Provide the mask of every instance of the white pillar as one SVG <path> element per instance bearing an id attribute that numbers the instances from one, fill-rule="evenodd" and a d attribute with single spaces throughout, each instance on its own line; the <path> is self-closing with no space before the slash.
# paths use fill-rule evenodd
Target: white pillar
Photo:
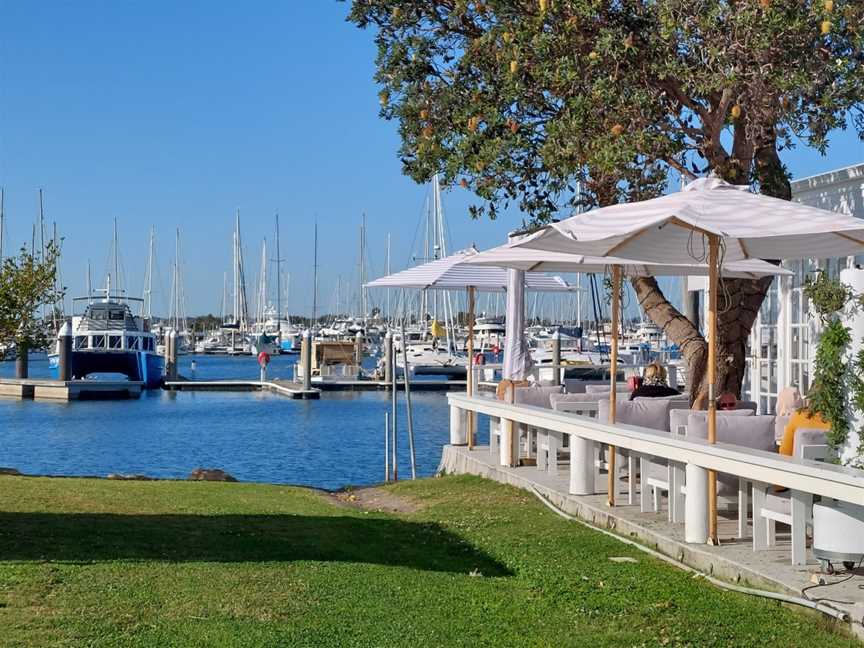
<path id="1" fill-rule="evenodd" d="M 595 446 L 594 441 L 573 435 L 569 436 L 570 447 L 570 476 L 569 493 L 575 495 L 591 495 L 595 493 L 595 468 L 594 464 Z"/>
<path id="2" fill-rule="evenodd" d="M 855 410 L 850 403 L 849 422 L 850 422 L 847 440 L 840 453 L 840 459 L 843 464 L 860 464 L 862 460 L 858 453 L 859 441 L 859 431 L 864 421 L 864 412 Z M 850 329 L 851 341 L 848 352 L 847 362 L 854 363 L 856 356 L 864 344 L 864 315 L 860 308 L 855 310 L 844 318 L 844 324 Z M 840 274 L 840 279 L 842 283 L 850 287 L 855 294 L 864 293 L 864 269 L 843 269 Z"/>
<path id="3" fill-rule="evenodd" d="M 708 470 L 693 464 L 687 464 L 686 469 L 685 527 L 685 543 L 706 544 L 708 537 Z"/>
<path id="4" fill-rule="evenodd" d="M 450 444 L 456 446 L 467 445 L 467 431 L 465 411 L 458 407 L 451 405 L 450 410 Z"/>

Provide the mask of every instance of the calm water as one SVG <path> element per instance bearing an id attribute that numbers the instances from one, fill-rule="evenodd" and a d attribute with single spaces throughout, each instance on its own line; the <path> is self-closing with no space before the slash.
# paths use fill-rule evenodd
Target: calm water
<path id="1" fill-rule="evenodd" d="M 241 480 L 308 485 L 331 489 L 383 481 L 383 441 L 384 413 L 390 409 L 390 394 L 375 392 L 325 392 L 319 401 L 292 400 L 265 393 L 164 392 L 156 389 L 136 400 L 53 403 L 0 399 L 0 466 L 13 467 L 25 473 L 104 476 L 111 472 L 137 473 L 166 478 L 184 478 L 196 467 L 222 468 Z M 444 392 L 412 393 L 418 476 L 430 476 L 436 471 L 442 448 L 449 438 L 449 413 Z M 258 378 L 258 365 L 253 357 L 184 356 L 180 360 L 180 373 L 191 377 L 191 360 L 196 361 L 196 379 Z M 405 423 L 404 397 L 400 395 L 400 428 L 399 457 L 400 476 L 410 476 L 408 444 Z M 274 357 L 268 376 L 290 378 L 293 356 Z M 31 358 L 31 377 L 47 376 L 47 360 Z M 14 375 L 14 362 L 0 362 L 0 375 Z"/>

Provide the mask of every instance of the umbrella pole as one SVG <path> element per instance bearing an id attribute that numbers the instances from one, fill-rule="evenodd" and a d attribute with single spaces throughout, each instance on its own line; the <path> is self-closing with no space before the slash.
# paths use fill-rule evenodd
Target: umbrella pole
<path id="1" fill-rule="evenodd" d="M 474 367 L 474 342 L 473 338 L 474 334 L 475 312 L 475 288 L 470 285 L 467 289 L 468 320 L 467 323 L 468 330 L 467 349 L 468 361 L 467 365 L 468 369 L 466 379 L 466 393 L 468 397 L 473 397 Z M 474 425 L 475 421 L 473 412 L 469 412 L 467 419 L 467 434 L 468 450 L 473 449 L 474 443 Z"/>
<path id="2" fill-rule="evenodd" d="M 609 423 L 613 425 L 616 421 L 617 395 L 618 335 L 619 331 L 621 283 L 621 266 L 612 266 L 611 324 L 610 373 L 611 388 L 609 402 Z M 617 478 L 616 469 L 616 446 L 609 445 L 609 456 L 607 460 L 608 466 L 608 503 L 610 507 L 615 506 Z"/>
<path id="3" fill-rule="evenodd" d="M 708 411 L 707 416 L 708 442 L 712 444 L 716 443 L 716 405 L 717 333 L 717 303 L 719 284 L 719 237 L 715 235 L 708 235 L 709 256 L 708 263 L 709 268 L 708 341 L 708 365 L 707 369 L 708 393 Z M 713 469 L 708 474 L 708 541 L 712 544 L 718 544 L 717 525 L 717 490 L 716 473 Z"/>

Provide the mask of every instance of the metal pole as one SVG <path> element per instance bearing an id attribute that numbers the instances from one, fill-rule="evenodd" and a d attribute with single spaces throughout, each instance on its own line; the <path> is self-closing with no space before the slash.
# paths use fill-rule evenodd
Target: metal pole
<path id="1" fill-rule="evenodd" d="M 406 402 L 407 425 L 410 455 L 412 480 L 416 478 L 416 461 L 414 444 L 413 421 L 413 416 L 411 400 L 410 383 L 407 354 L 407 346 L 404 344 L 405 336 L 404 322 L 402 328 L 403 346 L 402 344 L 403 366 L 403 378 Z"/>
<path id="2" fill-rule="evenodd" d="M 468 397 L 473 397 L 474 369 L 474 336 L 475 314 L 475 289 L 472 285 L 467 288 L 468 312 L 468 335 L 467 344 L 468 366 L 466 385 L 466 393 Z M 469 411 L 467 419 L 467 434 L 468 450 L 473 449 L 474 443 L 475 427 L 474 429 L 475 420 L 474 413 Z"/>
<path id="3" fill-rule="evenodd" d="M 384 447 L 385 483 L 390 481 L 389 452 L 389 443 L 390 429 L 389 412 L 385 411 Z"/>
<path id="4" fill-rule="evenodd" d="M 398 385 L 397 383 L 396 358 L 395 352 L 391 354 L 391 360 L 392 364 L 391 371 L 391 424 L 392 428 L 391 435 L 392 462 L 393 472 L 393 480 L 397 482 L 398 478 L 397 445 L 397 408 L 398 402 L 397 397 Z M 405 340 L 403 335 L 402 343 L 405 348 Z M 402 370 L 407 372 L 407 366 Z"/>
<path id="5" fill-rule="evenodd" d="M 709 260 L 709 278 L 708 347 L 708 412 L 707 416 L 708 430 L 708 442 L 712 444 L 716 443 L 716 402 L 717 332 L 717 300 L 719 284 L 718 272 L 719 268 L 719 236 L 708 234 Z M 708 477 L 709 518 L 708 540 L 710 544 L 718 544 L 717 525 L 717 491 L 716 474 L 715 470 L 709 470 Z"/>
<path id="6" fill-rule="evenodd" d="M 609 423 L 613 425 L 616 421 L 617 393 L 618 342 L 621 289 L 621 266 L 612 266 L 611 324 L 610 349 L 610 379 L 611 383 L 609 415 Z M 611 508 L 615 505 L 617 476 L 616 471 L 616 447 L 610 444 L 608 462 L 608 504 Z"/>

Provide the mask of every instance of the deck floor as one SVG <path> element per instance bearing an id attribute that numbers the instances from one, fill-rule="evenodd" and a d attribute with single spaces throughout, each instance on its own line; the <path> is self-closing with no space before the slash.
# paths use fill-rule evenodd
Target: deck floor
<path id="1" fill-rule="evenodd" d="M 615 508 L 608 507 L 606 491 L 588 496 L 569 495 L 569 462 L 559 462 L 558 474 L 542 471 L 533 466 L 511 468 L 499 466 L 490 454 L 488 446 L 478 446 L 471 450 L 466 447 L 447 445 L 442 454 L 441 470 L 447 473 L 479 475 L 528 490 L 535 489 L 558 508 L 585 521 L 641 543 L 698 570 L 737 584 L 801 596 L 806 588 L 814 584 L 810 577 L 820 573 L 819 563 L 810 555 L 807 567 L 796 567 L 791 564 L 791 550 L 787 526 L 777 526 L 777 544 L 766 551 L 753 552 L 749 525 L 746 538 L 738 539 L 737 512 L 722 512 L 718 522 L 720 546 L 686 544 L 684 537 L 684 525 L 669 523 L 666 497 L 662 499 L 660 512 L 640 512 L 638 490 L 632 505 L 628 503 L 626 493 L 618 494 Z M 849 581 L 838 583 L 849 575 L 836 576 L 820 575 L 830 586 L 810 589 L 805 593 L 808 598 L 830 600 L 831 605 L 850 614 L 855 632 L 861 636 L 864 632 L 864 588 L 864 567 Z M 605 487 L 605 478 L 597 481 L 597 488 Z"/>

